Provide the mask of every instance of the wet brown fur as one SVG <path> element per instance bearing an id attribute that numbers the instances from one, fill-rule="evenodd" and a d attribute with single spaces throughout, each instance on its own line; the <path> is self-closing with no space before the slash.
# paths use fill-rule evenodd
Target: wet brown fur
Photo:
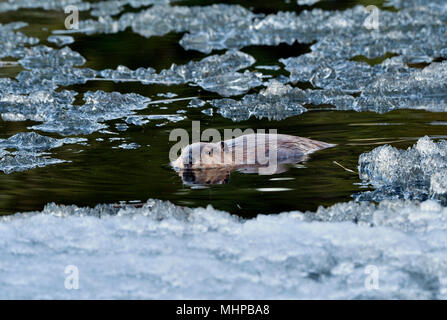
<path id="1" fill-rule="evenodd" d="M 179 158 L 171 164 L 176 168 L 195 170 L 215 168 L 236 168 L 240 166 L 253 165 L 265 165 L 269 158 L 271 151 L 276 156 L 275 160 L 278 162 L 288 159 L 300 158 L 319 150 L 334 146 L 334 145 L 319 141 L 306 138 L 280 134 L 247 134 L 236 138 L 223 141 L 216 143 L 209 143 L 201 142 L 190 145 L 183 149 Z"/>

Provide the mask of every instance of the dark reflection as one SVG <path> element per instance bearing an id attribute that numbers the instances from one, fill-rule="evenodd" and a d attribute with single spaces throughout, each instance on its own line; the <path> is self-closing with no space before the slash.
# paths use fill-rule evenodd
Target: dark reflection
<path id="1" fill-rule="evenodd" d="M 249 174 L 270 175 L 283 173 L 289 170 L 290 165 L 306 161 L 309 156 L 298 156 L 300 157 L 289 158 L 279 161 L 275 166 L 246 165 L 230 167 L 220 168 L 195 169 L 195 170 L 190 169 L 176 170 L 185 185 L 211 185 L 228 184 L 230 180 L 230 173 L 233 171 Z"/>

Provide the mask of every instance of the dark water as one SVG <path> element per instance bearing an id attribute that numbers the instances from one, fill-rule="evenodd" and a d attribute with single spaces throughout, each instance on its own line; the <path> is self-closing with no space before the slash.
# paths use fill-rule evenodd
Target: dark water
<path id="1" fill-rule="evenodd" d="M 126 143 L 138 143 L 141 147 L 135 150 L 114 149 L 125 141 L 109 141 L 110 135 L 96 133 L 88 136 L 88 146 L 68 145 L 51 151 L 55 157 L 72 162 L 10 174 L 0 174 L 0 212 L 5 215 L 19 211 L 40 210 L 48 202 L 94 206 L 98 203 L 112 203 L 135 200 L 144 201 L 150 198 L 169 200 L 176 204 L 188 206 L 205 206 L 210 204 L 217 208 L 247 217 L 262 213 L 274 213 L 293 210 L 314 210 L 320 205 L 327 205 L 351 199 L 351 195 L 363 190 L 357 175 L 344 170 L 333 161 L 356 171 L 359 155 L 387 142 L 402 149 L 413 144 L 420 136 L 446 137 L 447 114 L 403 110 L 383 114 L 334 111 L 314 108 L 305 114 L 280 121 L 252 120 L 235 123 L 216 114 L 212 117 L 202 114 L 200 109 L 186 108 L 188 100 L 163 105 L 151 106 L 138 114 L 173 114 L 178 110 L 187 110 L 187 120 L 158 127 L 162 121 L 153 121 L 141 127 L 131 126 L 124 133 L 115 129 L 116 120 L 108 122 L 114 137 L 124 138 Z M 232 172 L 229 184 L 194 188 L 183 185 L 181 178 L 169 166 L 168 152 L 174 142 L 168 141 L 171 129 L 182 128 L 191 131 L 191 120 L 201 120 L 201 129 L 212 128 L 222 130 L 228 128 L 276 129 L 281 133 L 306 137 L 337 144 L 336 147 L 313 154 L 308 162 L 291 167 L 286 173 L 270 176 L 262 176 Z M 173 63 L 181 64 L 206 57 L 202 53 L 184 50 L 178 43 L 182 33 L 147 39 L 127 31 L 112 35 L 76 35 L 76 42 L 69 46 L 87 59 L 86 67 L 99 70 L 124 65 L 132 69 L 140 67 L 167 68 Z M 219 97 L 215 94 L 185 85 L 177 86 L 145 85 L 138 83 L 115 83 L 108 81 L 93 81 L 86 84 L 67 87 L 82 93 L 89 90 L 117 91 L 124 93 L 135 92 L 155 100 L 164 99 L 156 94 L 170 92 L 176 93 L 179 98 L 195 96 L 205 99 Z M 64 13 L 35 10 L 18 10 L 20 11 L 0 14 L 0 22 L 25 21 L 31 25 L 21 30 L 27 34 L 39 37 L 44 45 L 51 30 L 63 28 Z M 241 50 L 254 56 L 258 65 L 279 64 L 278 58 L 296 56 L 309 51 L 309 45 L 297 44 L 275 47 L 248 47 Z M 224 3 L 238 3 L 259 12 L 270 13 L 279 10 L 300 10 L 294 1 L 288 4 L 281 0 L 268 2 L 228 1 Z M 316 6 L 327 10 L 344 9 L 358 3 L 381 5 L 383 1 L 323 1 Z M 20 123 L 0 121 L 0 139 L 26 130 L 33 122 Z M 14 77 L 21 69 L 17 67 L 0 68 L 0 77 Z M 181 4 L 209 4 L 209 1 L 186 1 Z M 282 69 L 274 72 L 262 71 L 274 75 L 287 73 Z M 104 142 L 97 142 L 96 138 L 103 138 Z"/>

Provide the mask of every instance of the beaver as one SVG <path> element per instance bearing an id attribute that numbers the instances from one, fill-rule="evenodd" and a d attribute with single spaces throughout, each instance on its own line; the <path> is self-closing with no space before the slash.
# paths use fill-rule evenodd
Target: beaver
<path id="1" fill-rule="evenodd" d="M 226 168 L 211 168 L 213 169 L 193 170 L 182 169 L 178 170 L 178 174 L 181 178 L 184 184 L 189 185 L 209 185 L 228 184 L 229 182 L 230 174 L 231 170 Z"/>
<path id="2" fill-rule="evenodd" d="M 283 172 L 287 170 L 283 164 L 295 163 L 306 160 L 308 155 L 316 151 L 335 146 L 336 145 L 306 138 L 282 134 L 262 134 L 258 133 L 242 135 L 236 138 L 215 143 L 199 142 L 191 144 L 183 149 L 179 157 L 170 164 L 178 171 L 180 171 L 182 177 L 195 183 L 204 180 L 215 182 L 216 179 L 210 179 L 210 172 L 199 174 L 190 171 L 205 170 L 212 170 L 220 173 L 216 176 L 223 177 L 224 184 L 228 181 L 229 171 L 236 169 L 239 171 L 247 173 L 260 173 L 259 168 L 264 168 L 263 174 L 271 174 Z"/>

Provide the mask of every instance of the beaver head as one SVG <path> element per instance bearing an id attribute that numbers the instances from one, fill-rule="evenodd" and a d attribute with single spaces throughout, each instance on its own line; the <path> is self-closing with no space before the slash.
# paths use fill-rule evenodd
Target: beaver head
<path id="1" fill-rule="evenodd" d="M 191 185 L 208 185 L 213 184 L 211 185 L 222 184 L 228 184 L 230 176 L 230 170 L 223 168 L 211 168 L 213 169 L 193 170 L 181 170 L 183 169 L 178 170 L 178 174 L 182 179 L 184 184 Z"/>
<path id="2" fill-rule="evenodd" d="M 228 149 L 225 142 L 222 141 L 218 143 L 209 143 L 199 142 L 189 145 L 183 149 L 178 159 L 171 163 L 174 168 L 191 170 L 207 168 L 218 168 L 223 166 L 229 161 L 227 155 L 228 155 Z"/>

